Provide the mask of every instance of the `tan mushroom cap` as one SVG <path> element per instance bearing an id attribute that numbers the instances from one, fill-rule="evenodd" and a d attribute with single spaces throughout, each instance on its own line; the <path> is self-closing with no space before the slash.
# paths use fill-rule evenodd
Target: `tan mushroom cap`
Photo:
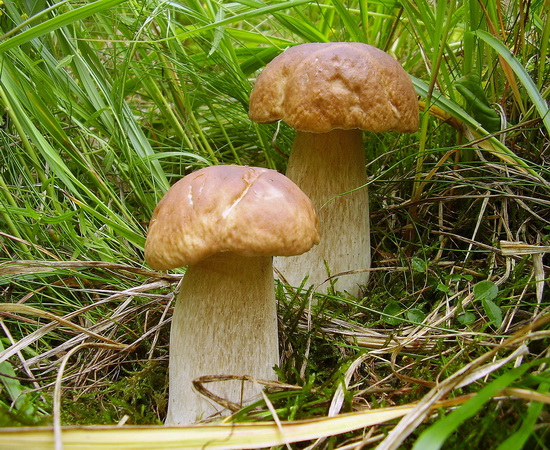
<path id="1" fill-rule="evenodd" d="M 399 62 L 383 51 L 367 44 L 334 42 L 301 44 L 290 48 L 272 60 L 264 69 L 251 92 L 249 110 L 249 117 L 255 122 L 266 123 L 282 120 L 295 129 L 308 132 L 321 133 L 337 129 L 360 129 L 377 132 L 392 130 L 403 132 L 415 132 L 419 126 L 419 112 L 417 96 L 410 78 Z"/>
<path id="2" fill-rule="evenodd" d="M 164 270 L 195 264 L 212 255 L 221 252 L 230 252 L 251 256 L 288 256 L 302 254 L 319 242 L 318 220 L 310 200 L 292 181 L 276 171 L 258 167 L 218 165 L 204 168 L 184 177 L 172 186 L 158 204 L 150 222 L 145 248 L 145 259 L 153 269 Z"/>

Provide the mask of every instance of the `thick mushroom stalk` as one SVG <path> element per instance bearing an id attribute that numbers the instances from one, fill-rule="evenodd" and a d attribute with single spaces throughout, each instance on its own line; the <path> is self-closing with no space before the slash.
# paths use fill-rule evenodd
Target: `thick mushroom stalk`
<path id="1" fill-rule="evenodd" d="M 274 366 L 278 363 L 277 322 L 272 261 L 272 256 L 291 256 L 303 253 L 319 242 L 318 220 L 311 201 L 291 180 L 275 171 L 262 168 L 218 165 L 202 169 L 185 177 L 172 186 L 156 207 L 150 222 L 145 249 L 145 258 L 152 268 L 162 270 L 188 266 L 175 306 L 170 343 L 169 368 L 169 402 L 167 424 L 187 424 L 207 417 L 216 412 L 225 412 L 223 407 L 202 398 L 193 386 L 194 378 L 211 375 L 246 375 L 263 379 L 275 379 Z M 253 384 L 231 380 L 211 383 L 204 387 L 218 397 L 237 405 L 248 403 L 260 390 Z"/>
<path id="2" fill-rule="evenodd" d="M 371 263 L 369 203 L 362 134 L 361 130 L 335 130 L 325 133 L 297 132 L 295 138 L 288 163 L 286 175 L 298 185 L 311 200 L 316 210 L 321 224 L 336 224 L 324 233 L 321 242 L 304 255 L 282 258 L 275 258 L 274 264 L 291 286 L 299 286 L 307 273 L 309 282 L 318 285 L 318 290 L 326 292 L 331 282 L 326 280 L 329 276 L 355 269 L 368 269 Z M 357 271 L 359 272 L 338 276 L 337 290 L 346 291 L 358 296 L 360 288 L 368 283 L 369 271 Z"/>
<path id="3" fill-rule="evenodd" d="M 396 60 L 386 53 L 367 44 L 334 42 L 301 44 L 290 48 L 272 60 L 261 73 L 250 95 L 249 117 L 260 124 L 282 120 L 298 131 L 288 164 L 287 174 L 312 200 L 319 211 L 320 228 L 323 234 L 322 247 L 290 262 L 275 261 L 283 277 L 293 285 L 299 285 L 307 275 L 309 284 L 318 285 L 318 292 L 326 292 L 332 283 L 324 282 L 328 276 L 343 272 L 357 272 L 353 275 L 344 275 L 332 280 L 336 290 L 346 291 L 355 296 L 361 296 L 361 287 L 367 283 L 370 264 L 368 201 L 367 188 L 360 188 L 367 182 L 365 162 L 358 129 L 379 132 L 393 130 L 404 132 L 415 132 L 419 125 L 419 114 L 417 97 L 410 77 Z M 345 194 L 351 190 L 358 190 L 352 194 Z M 345 195 L 335 200 L 337 195 Z"/>
<path id="4" fill-rule="evenodd" d="M 189 266 L 182 282 L 175 306 L 170 337 L 169 380 L 169 401 L 166 425 L 191 423 L 224 410 L 222 406 L 199 395 L 193 387 L 193 380 L 204 375 L 248 375 L 255 378 L 272 380 L 277 378 L 273 369 L 278 363 L 277 319 L 272 264 L 272 258 L 268 256 L 249 257 L 227 252 L 215 255 L 195 265 Z M 260 394 L 258 387 L 250 382 L 231 380 L 205 384 L 204 387 L 215 395 L 238 405 L 247 404 Z"/>

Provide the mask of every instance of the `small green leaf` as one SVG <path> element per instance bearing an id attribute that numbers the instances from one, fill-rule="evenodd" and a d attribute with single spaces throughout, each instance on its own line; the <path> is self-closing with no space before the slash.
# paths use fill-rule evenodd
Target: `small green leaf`
<path id="1" fill-rule="evenodd" d="M 418 272 L 419 273 L 426 273 L 427 269 L 427 262 L 422 259 L 418 257 L 414 257 L 412 258 L 411 259 L 411 265 L 414 271 Z"/>
<path id="2" fill-rule="evenodd" d="M 457 316 L 457 320 L 460 324 L 464 325 L 468 325 L 474 322 L 476 318 L 475 314 L 474 314 L 470 312 L 463 312 Z"/>
<path id="3" fill-rule="evenodd" d="M 475 299 L 479 301 L 489 300 L 493 300 L 498 294 L 498 287 L 494 282 L 487 280 L 479 282 L 474 286 L 473 291 Z"/>
<path id="4" fill-rule="evenodd" d="M 412 322 L 418 323 L 422 323 L 426 316 L 424 312 L 417 308 L 413 308 L 409 310 L 408 310 L 406 314 L 407 319 Z"/>
<path id="5" fill-rule="evenodd" d="M 29 395 L 16 377 L 16 374 L 10 362 L 8 361 L 3 361 L 0 365 L 0 386 L 3 384 L 6 391 L 9 397 L 13 402 L 14 408 L 30 418 L 36 413 L 35 408 L 30 400 Z M 0 340 L 0 351 L 4 351 L 4 346 Z"/>
<path id="6" fill-rule="evenodd" d="M 450 287 L 444 284 L 440 283 L 436 286 L 436 288 L 437 290 L 442 292 L 447 293 L 450 291 Z"/>
<path id="7" fill-rule="evenodd" d="M 482 302 L 483 307 L 487 316 L 496 328 L 501 327 L 503 318 L 502 319 L 502 314 L 501 310 L 495 303 L 488 299 L 483 299 Z"/>
<path id="8" fill-rule="evenodd" d="M 385 307 L 383 311 L 384 316 L 383 317 L 384 322 L 390 325 L 397 325 L 403 321 L 397 318 L 401 313 L 402 309 L 398 302 L 394 301 L 390 301 Z"/>

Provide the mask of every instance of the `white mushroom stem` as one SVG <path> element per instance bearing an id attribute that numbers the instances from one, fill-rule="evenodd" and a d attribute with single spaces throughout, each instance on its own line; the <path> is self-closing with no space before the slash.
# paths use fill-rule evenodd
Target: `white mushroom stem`
<path id="1" fill-rule="evenodd" d="M 228 253 L 220 253 L 189 267 L 182 281 L 176 301 L 171 330 L 169 364 L 169 401 L 166 425 L 189 424 L 223 410 L 221 406 L 197 394 L 192 386 L 192 381 L 200 376 L 211 375 L 247 375 L 263 379 L 277 379 L 273 368 L 278 362 L 278 348 L 277 321 L 272 262 L 272 257 L 249 257 Z M 245 404 L 259 395 L 259 389 L 252 383 L 232 380 L 205 384 L 205 388 L 216 395 L 238 404 Z"/>
<path id="2" fill-rule="evenodd" d="M 361 130 L 335 130 L 325 133 L 297 132 L 289 160 L 286 175 L 300 187 L 311 200 L 318 213 L 321 233 L 321 240 L 319 244 L 303 255 L 275 259 L 275 266 L 292 286 L 299 286 L 305 276 L 309 275 L 307 285 L 318 285 L 326 280 L 328 276 L 347 271 L 369 269 L 371 264 L 369 203 L 367 186 L 357 189 L 367 183 L 362 135 Z M 335 286 L 338 291 L 346 291 L 355 296 L 361 295 L 361 286 L 366 285 L 369 276 L 368 272 L 340 276 Z M 317 292 L 326 292 L 331 283 L 327 282 L 318 287 Z M 345 195 L 340 195 L 350 191 L 354 191 Z"/>

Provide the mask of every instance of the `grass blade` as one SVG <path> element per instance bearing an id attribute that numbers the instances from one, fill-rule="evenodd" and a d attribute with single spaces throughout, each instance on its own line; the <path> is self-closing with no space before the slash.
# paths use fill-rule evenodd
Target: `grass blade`
<path id="1" fill-rule="evenodd" d="M 464 125 L 475 139 L 486 138 L 477 143 L 479 146 L 493 154 L 500 159 L 510 164 L 518 166 L 523 171 L 539 179 L 539 174 L 530 167 L 524 160 L 520 158 L 497 139 L 482 128 L 478 122 L 457 104 L 440 93 L 434 92 L 431 99 L 432 105 L 430 110 L 433 114 L 438 115 L 437 111 L 438 107 L 444 113 L 451 117 L 458 119 L 461 124 Z M 417 93 L 422 97 L 427 97 L 429 90 L 428 84 L 414 77 L 411 77 Z M 444 119 L 444 117 L 439 118 Z"/>
<path id="2" fill-rule="evenodd" d="M 97 0 L 97 1 L 67 12 L 46 21 L 0 43 L 0 53 L 3 53 L 11 49 L 26 43 L 33 39 L 80 20 L 102 11 L 116 6 L 127 0 Z"/>
<path id="3" fill-rule="evenodd" d="M 261 17 L 270 14 L 283 10 L 288 9 L 308 3 L 311 0 L 293 0 L 265 6 L 262 2 L 258 2 L 258 6 L 256 8 L 216 21 L 212 22 L 206 25 L 187 30 L 172 37 L 171 37 L 162 40 L 173 39 L 183 39 L 220 27 L 237 23 L 257 17 Z"/>
<path id="4" fill-rule="evenodd" d="M 539 365 L 541 361 L 532 361 L 534 362 L 524 364 L 516 368 L 510 370 L 501 375 L 482 389 L 472 398 L 466 403 L 442 419 L 437 422 L 422 433 L 413 447 L 413 450 L 437 450 L 441 448 L 449 435 L 457 429 L 460 425 L 473 416 L 493 397 L 500 391 L 508 386 L 525 373 L 529 369 L 535 365 Z"/>
<path id="5" fill-rule="evenodd" d="M 75 449 L 82 450 L 104 448 L 114 449 L 187 448 L 228 449 L 259 448 L 281 445 L 331 436 L 378 424 L 401 417 L 413 408 L 412 404 L 400 406 L 370 410 L 331 417 L 276 423 L 272 422 L 260 423 L 233 423 L 210 425 L 198 425 L 183 427 L 65 427 L 62 434 L 63 445 L 66 450 Z M 31 448 L 35 450 L 52 449 L 54 444 L 52 428 L 20 428 L 18 429 L 0 429 L 0 441 L 10 449 L 26 449 Z M 464 402 L 466 398 L 459 398 L 451 402 L 438 403 L 435 408 Z"/>
<path id="6" fill-rule="evenodd" d="M 524 448 L 527 441 L 531 435 L 534 427 L 539 419 L 543 409 L 544 404 L 540 402 L 531 402 L 528 407 L 526 416 L 523 420 L 519 429 L 505 440 L 504 442 L 500 444 L 497 450 L 520 450 Z"/>
<path id="7" fill-rule="evenodd" d="M 520 80 L 524 86 L 530 98 L 542 119 L 548 133 L 550 133 L 550 116 L 548 107 L 545 100 L 539 91 L 537 87 L 523 66 L 503 43 L 490 34 L 482 30 L 478 30 L 473 33 L 489 45 L 508 63 L 516 75 Z"/>

